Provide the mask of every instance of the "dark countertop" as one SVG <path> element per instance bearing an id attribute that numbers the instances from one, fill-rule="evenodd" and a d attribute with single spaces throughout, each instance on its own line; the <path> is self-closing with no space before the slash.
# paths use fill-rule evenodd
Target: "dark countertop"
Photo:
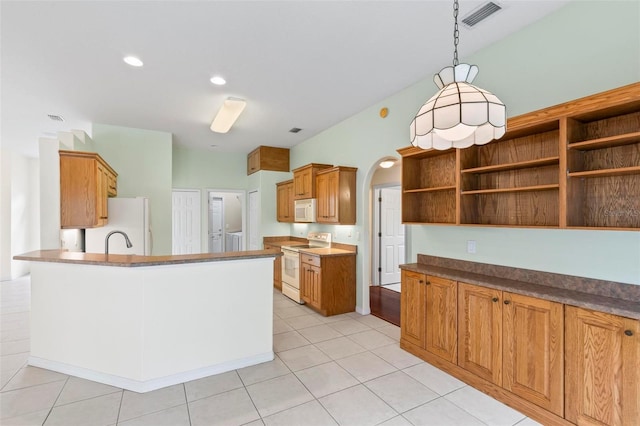
<path id="1" fill-rule="evenodd" d="M 219 253 L 204 253 L 184 255 L 151 256 L 110 254 L 108 255 L 92 253 L 72 252 L 61 250 L 40 250 L 14 256 L 15 260 L 79 264 L 92 265 L 124 267 L 135 267 L 180 264 L 224 261 L 260 258 L 282 256 L 281 252 L 274 250 L 263 250 Z"/>
<path id="2" fill-rule="evenodd" d="M 401 269 L 440 277 L 462 282 L 539 298 L 565 304 L 613 314 L 635 319 L 640 319 L 640 303 L 635 301 L 589 293 L 580 291 L 537 284 L 488 275 L 481 274 L 419 263 L 400 265 Z"/>

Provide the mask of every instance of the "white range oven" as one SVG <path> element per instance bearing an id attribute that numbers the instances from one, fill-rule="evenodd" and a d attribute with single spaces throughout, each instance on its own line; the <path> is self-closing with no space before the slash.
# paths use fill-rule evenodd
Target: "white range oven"
<path id="1" fill-rule="evenodd" d="M 299 250 L 311 248 L 327 248 L 331 247 L 331 233 L 312 232 L 307 235 L 310 244 L 305 244 L 286 246 L 282 246 L 281 250 L 283 254 L 282 263 L 282 293 L 296 302 L 300 304 L 304 303 L 300 296 L 300 261 Z"/>

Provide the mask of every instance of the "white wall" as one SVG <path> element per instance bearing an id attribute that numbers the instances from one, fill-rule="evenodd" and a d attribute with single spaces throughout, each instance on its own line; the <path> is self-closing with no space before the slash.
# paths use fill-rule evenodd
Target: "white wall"
<path id="1" fill-rule="evenodd" d="M 30 251 L 36 250 L 40 247 L 39 234 L 39 165 L 39 161 L 8 150 L 1 150 L 0 156 L 0 280 L 7 280 L 14 279 L 29 273 L 29 263 L 22 261 L 13 261 L 12 256 Z"/>

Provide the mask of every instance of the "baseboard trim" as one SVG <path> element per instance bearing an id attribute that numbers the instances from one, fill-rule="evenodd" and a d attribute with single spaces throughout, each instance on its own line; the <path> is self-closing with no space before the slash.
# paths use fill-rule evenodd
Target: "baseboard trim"
<path id="1" fill-rule="evenodd" d="M 139 393 L 143 393 L 178 384 L 226 372 L 253 365 L 274 360 L 274 354 L 272 351 L 265 353 L 209 366 L 172 375 L 141 381 L 109 374 L 63 363 L 33 356 L 29 357 L 28 364 L 34 366 L 101 383 L 121 388 Z"/>

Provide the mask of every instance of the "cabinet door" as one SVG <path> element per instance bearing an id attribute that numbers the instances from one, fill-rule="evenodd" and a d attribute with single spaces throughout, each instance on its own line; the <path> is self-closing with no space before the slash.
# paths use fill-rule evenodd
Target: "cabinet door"
<path id="1" fill-rule="evenodd" d="M 113 173 L 109 172 L 108 175 L 108 191 L 107 195 L 110 197 L 116 197 L 117 195 L 117 178 Z"/>
<path id="2" fill-rule="evenodd" d="M 505 292 L 503 304 L 504 349 L 503 358 L 503 388 L 558 415 L 563 417 L 564 381 L 564 346 L 564 317 L 562 304 L 539 299 Z"/>
<path id="3" fill-rule="evenodd" d="M 445 359 L 450 362 L 457 363 L 457 282 L 439 277 L 428 276 L 426 278 L 426 350 Z"/>
<path id="4" fill-rule="evenodd" d="M 401 339 L 423 348 L 425 347 L 425 313 L 426 309 L 425 288 L 426 276 L 418 273 L 402 270 L 401 315 Z"/>
<path id="5" fill-rule="evenodd" d="M 288 184 L 279 184 L 277 187 L 277 220 L 280 222 L 293 222 L 293 201 L 291 197 L 292 190 L 293 184 L 292 183 Z"/>
<path id="6" fill-rule="evenodd" d="M 566 388 L 565 411 L 565 418 L 574 423 L 582 425 L 640 425 L 640 368 L 640 321 L 566 305 L 565 328 L 566 348 L 565 357 L 566 369 L 565 384 Z"/>
<path id="7" fill-rule="evenodd" d="M 108 196 L 109 174 L 108 170 L 103 165 L 96 161 L 96 178 L 97 184 L 96 201 L 98 221 L 99 224 L 105 224 L 108 218 L 108 201 L 107 203 Z"/>
<path id="8" fill-rule="evenodd" d="M 498 385 L 502 385 L 502 292 L 497 290 L 459 282 L 458 293 L 458 365 L 474 374 Z"/>
<path id="9" fill-rule="evenodd" d="M 294 175 L 294 199 L 303 199 L 312 198 L 312 181 L 313 173 L 312 168 L 309 168 L 295 172 Z"/>
<path id="10" fill-rule="evenodd" d="M 258 148 L 250 153 L 247 158 L 247 175 L 249 175 L 259 170 L 260 170 L 260 149 Z"/>
<path id="11" fill-rule="evenodd" d="M 281 290 L 282 288 L 281 279 L 282 281 L 282 270 L 281 272 L 282 264 L 282 257 L 279 256 L 274 259 L 274 269 L 273 280 L 274 288 Z M 264 244 L 264 250 L 278 250 L 278 247 L 266 244 Z"/>
<path id="12" fill-rule="evenodd" d="M 317 176 L 317 181 L 316 179 L 318 202 L 317 221 L 327 223 L 339 223 L 339 180 L 340 176 L 338 171 L 335 172 L 325 173 Z"/>
<path id="13" fill-rule="evenodd" d="M 321 295 L 321 268 L 316 266 L 305 263 L 301 263 L 301 280 L 300 285 L 301 297 L 305 302 L 314 307 L 321 309 L 322 298 Z"/>

